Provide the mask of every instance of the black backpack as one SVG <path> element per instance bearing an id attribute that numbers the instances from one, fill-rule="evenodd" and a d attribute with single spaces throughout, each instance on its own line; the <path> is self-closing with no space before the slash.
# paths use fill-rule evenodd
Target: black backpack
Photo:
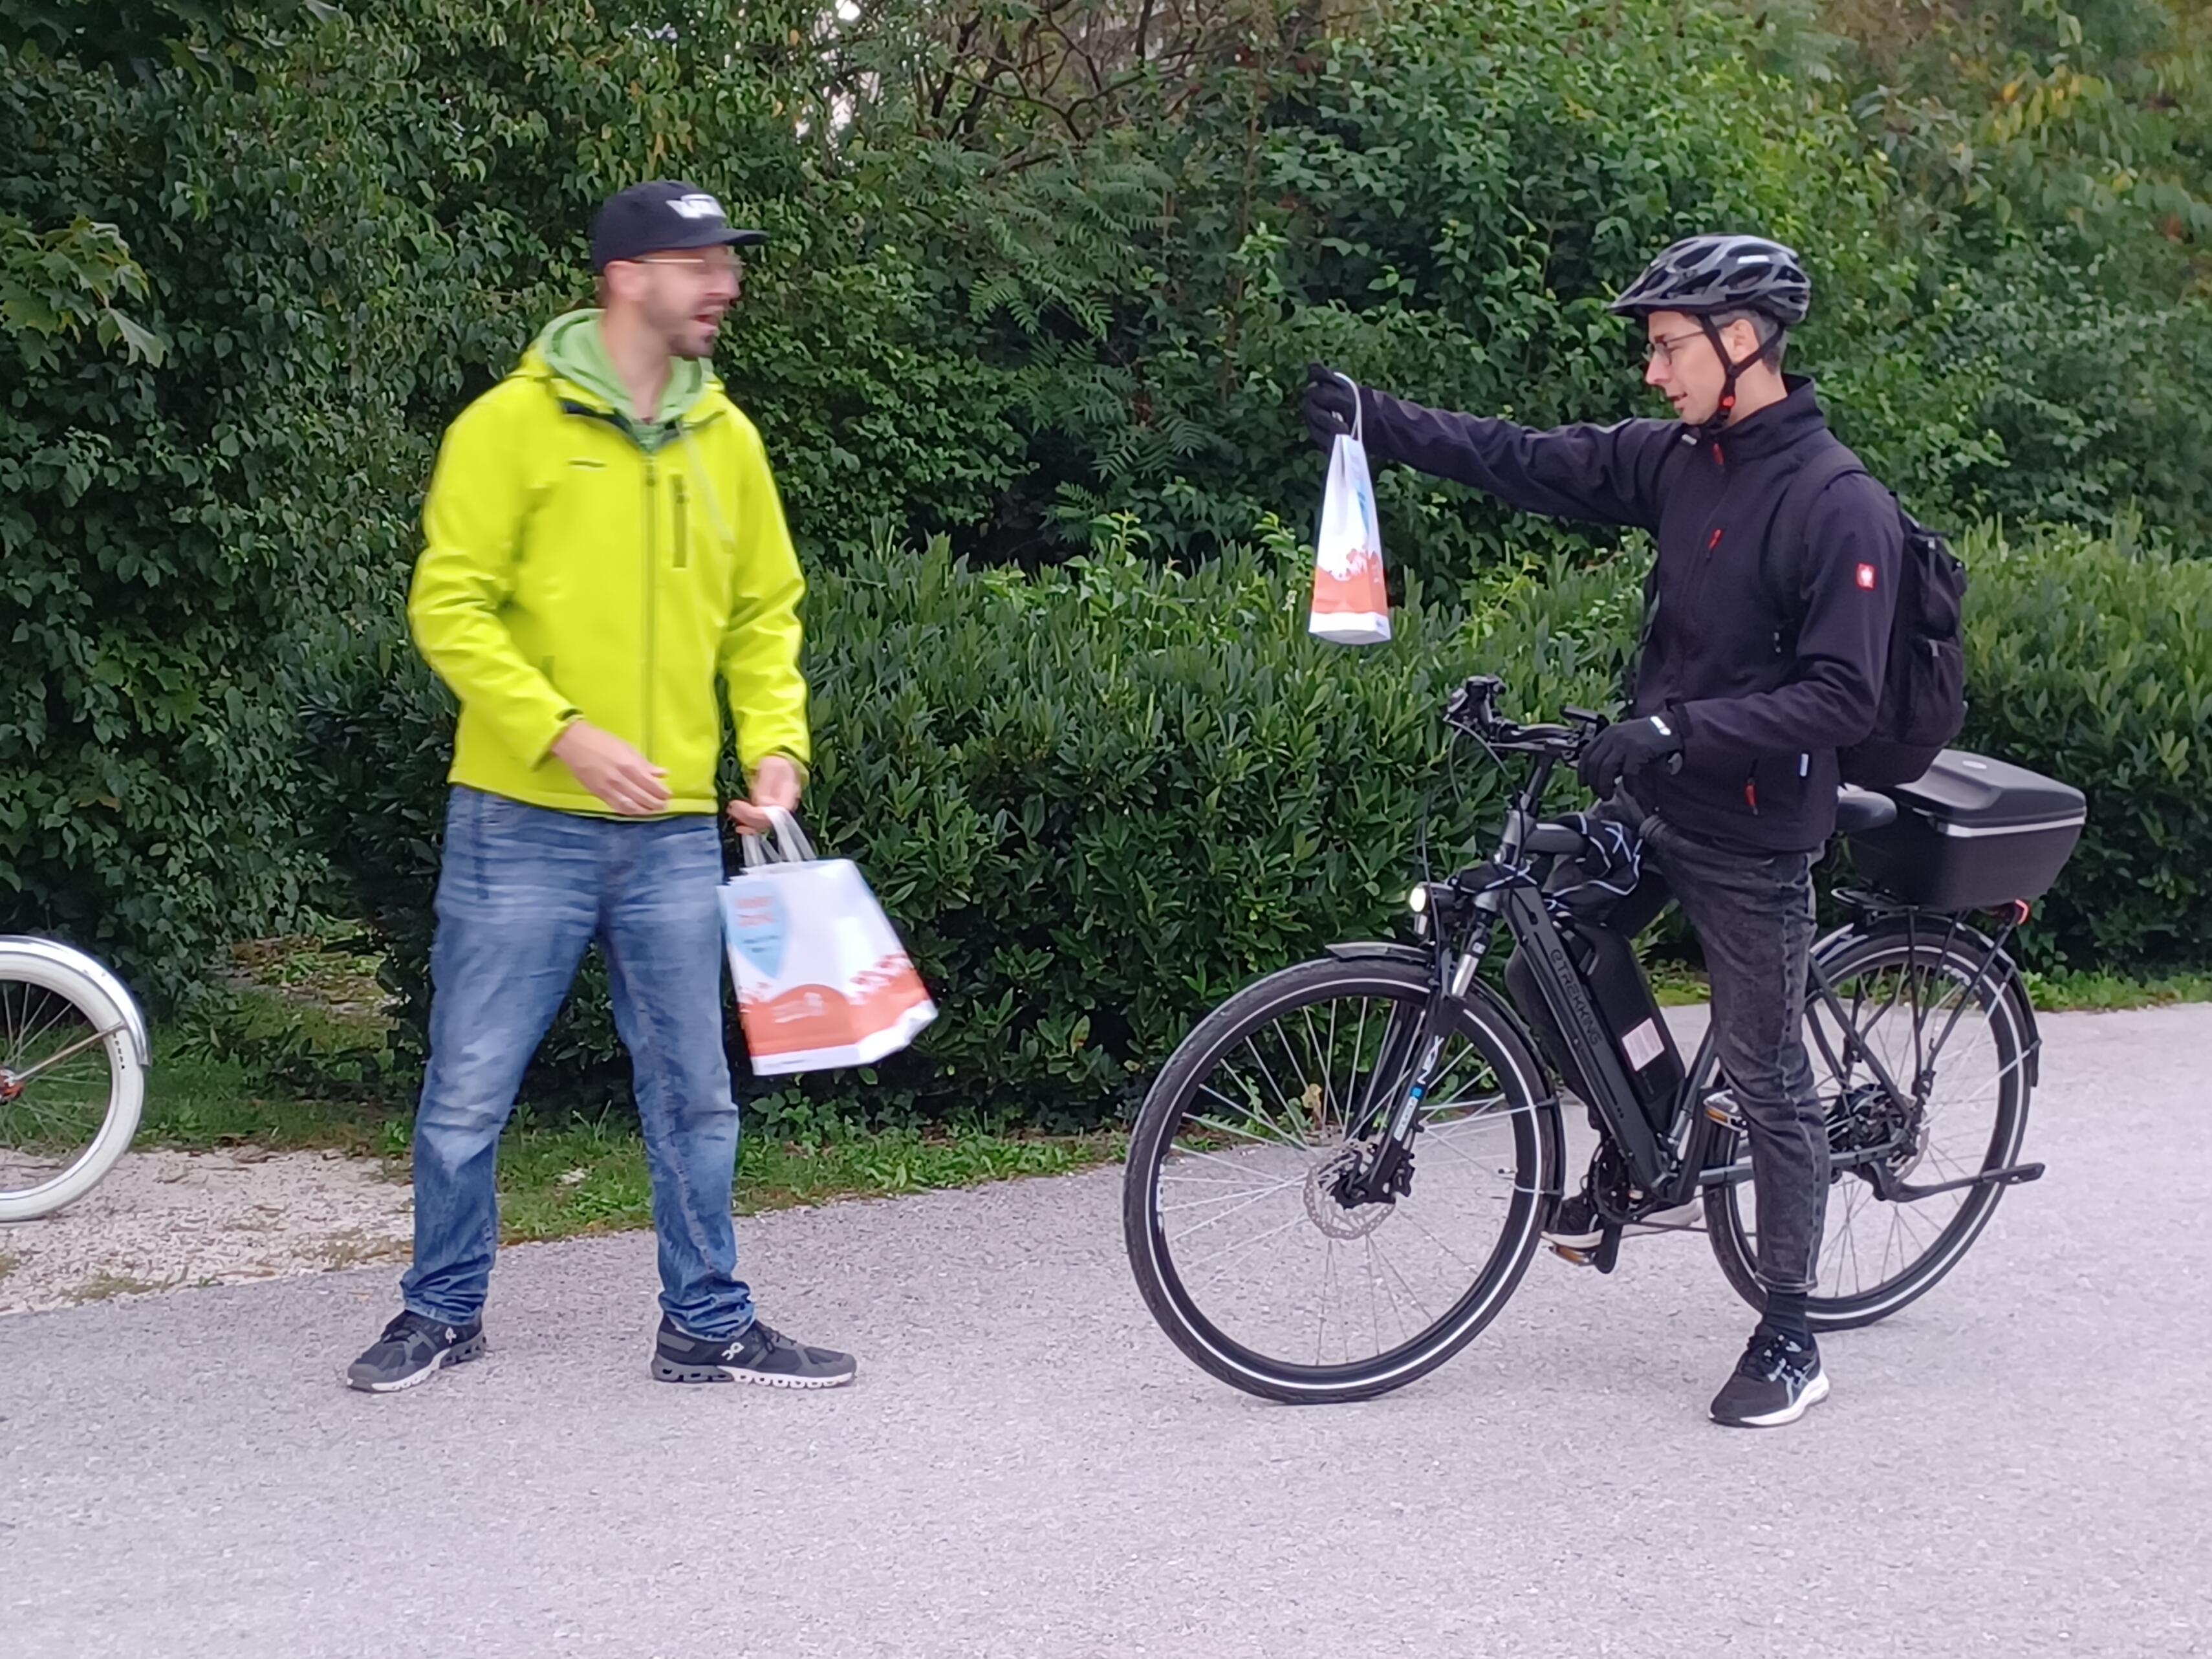
<path id="1" fill-rule="evenodd" d="M 1968 581 L 1966 568 L 1942 536 L 1917 522 L 1893 496 L 1903 533 L 1903 549 L 1887 665 L 1874 727 L 1864 740 L 1839 752 L 1842 778 L 1847 782 L 1876 789 L 1911 782 L 1923 775 L 1942 750 L 1958 736 L 1966 720 L 1961 608 Z M 1805 463 L 1787 485 L 1769 550 L 1785 551 L 1792 573 L 1802 564 L 1807 527 L 1813 503 L 1829 485 L 1849 473 L 1865 471 L 1856 456 L 1840 443 L 1833 443 Z M 1795 610 L 1800 583 L 1794 579 L 1775 584 L 1787 610 Z"/>

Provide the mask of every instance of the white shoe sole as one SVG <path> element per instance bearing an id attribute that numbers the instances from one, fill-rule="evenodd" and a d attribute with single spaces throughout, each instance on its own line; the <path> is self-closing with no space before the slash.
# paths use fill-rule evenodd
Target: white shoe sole
<path id="1" fill-rule="evenodd" d="M 1722 1419 L 1716 1413 L 1712 1419 L 1724 1426 L 1753 1428 L 1769 1428 L 1786 1425 L 1801 1419 L 1814 1406 L 1826 1400 L 1831 1392 L 1829 1382 L 1824 1370 L 1792 1404 L 1777 1412 L 1735 1419 Z"/>
<path id="2" fill-rule="evenodd" d="M 351 1389 L 383 1395 L 403 1391 L 422 1385 L 442 1370 L 481 1358 L 488 1346 L 481 1332 L 477 1336 L 441 1354 L 436 1360 L 414 1373 L 392 1382 L 367 1382 L 355 1378 L 349 1370 L 343 1380 Z"/>
<path id="3" fill-rule="evenodd" d="M 1694 1201 L 1656 1212 L 1622 1229 L 1622 1239 L 1704 1231 L 1695 1224 L 1702 1216 L 1702 1201 Z M 1581 1233 L 1547 1231 L 1540 1235 L 1543 1242 L 1556 1252 L 1583 1254 L 1595 1251 L 1602 1240 L 1601 1229 Z"/>
<path id="4" fill-rule="evenodd" d="M 683 1365 L 656 1356 L 649 1370 L 655 1381 L 681 1384 L 707 1384 L 736 1382 L 787 1389 L 817 1390 L 848 1386 L 856 1379 L 856 1370 L 830 1377 L 806 1377 L 774 1375 L 726 1365 Z"/>

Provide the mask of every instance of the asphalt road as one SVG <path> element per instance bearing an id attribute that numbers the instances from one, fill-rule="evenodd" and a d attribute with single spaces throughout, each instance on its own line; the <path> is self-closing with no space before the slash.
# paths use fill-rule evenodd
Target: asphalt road
<path id="1" fill-rule="evenodd" d="M 510 1251 L 495 1281 L 489 1359 L 389 1400 L 343 1391 L 337 1373 L 391 1311 L 388 1268 L 0 1319 L 0 1654 L 9 1659 L 472 1656 L 1971 1656 L 2212 1654 L 2212 1008 L 2048 1020 L 2049 1054 L 2027 1150 L 2051 1175 L 2008 1194 L 1975 1252 L 1936 1293 L 1884 1325 L 1824 1343 L 1835 1395 L 1800 1426 L 1765 1435 L 1717 1430 L 1702 1415 L 1749 1326 L 1698 1237 L 1642 1241 L 1610 1279 L 1540 1257 L 1516 1303 L 1473 1347 L 1427 1381 L 1359 1407 L 1273 1407 L 1219 1387 L 1187 1364 L 1148 1322 L 1120 1253 L 1117 1172 L 760 1218 L 743 1225 L 749 1270 L 777 1323 L 862 1355 L 860 1386 L 832 1395 L 654 1385 L 645 1375 L 654 1272 L 643 1235 Z"/>

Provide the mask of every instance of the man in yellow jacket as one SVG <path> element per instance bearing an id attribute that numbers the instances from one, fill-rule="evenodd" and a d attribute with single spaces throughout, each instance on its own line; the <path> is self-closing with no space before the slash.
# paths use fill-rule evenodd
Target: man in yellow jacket
<path id="1" fill-rule="evenodd" d="M 740 292 L 740 249 L 766 237 L 732 228 L 715 198 L 686 184 L 655 181 L 618 192 L 599 211 L 591 240 L 604 309 L 570 313 L 548 325 L 514 373 L 464 410 L 446 435 L 424 509 L 425 540 L 408 607 L 416 644 L 460 702 L 436 913 L 430 1057 L 415 1131 L 415 1261 L 403 1281 L 404 1310 L 347 1374 L 356 1389 L 396 1392 L 484 1352 L 481 1315 L 496 1247 L 495 1148 L 524 1073 L 595 939 L 606 959 L 618 1029 L 630 1053 L 653 1191 L 663 1315 L 651 1371 L 660 1380 L 836 1387 L 855 1375 L 850 1356 L 796 1343 L 760 1322 L 737 1268 L 731 1200 L 739 1125 L 723 1049 L 717 770 L 722 744 L 719 678 L 753 797 L 729 808 L 741 829 L 766 828 L 768 809 L 796 806 L 809 751 L 798 608 L 804 585 L 761 439 L 706 365 L 722 317 Z"/>

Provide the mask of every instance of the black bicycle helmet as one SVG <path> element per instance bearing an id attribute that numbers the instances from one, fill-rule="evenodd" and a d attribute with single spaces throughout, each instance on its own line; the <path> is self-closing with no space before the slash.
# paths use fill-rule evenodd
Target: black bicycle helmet
<path id="1" fill-rule="evenodd" d="M 1758 313 L 1786 328 L 1802 323 L 1809 310 L 1812 287 L 1796 252 L 1778 243 L 1752 235 L 1707 234 L 1684 239 L 1665 250 L 1610 306 L 1615 313 L 1638 317 L 1666 310 L 1705 317 L 1736 309 Z"/>

